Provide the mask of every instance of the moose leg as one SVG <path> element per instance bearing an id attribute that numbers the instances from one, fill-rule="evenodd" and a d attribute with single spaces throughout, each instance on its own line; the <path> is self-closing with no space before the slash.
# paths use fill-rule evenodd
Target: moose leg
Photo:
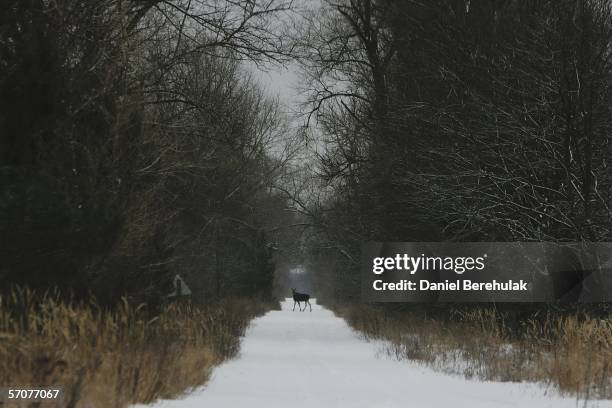
<path id="1" fill-rule="evenodd" d="M 297 302 L 294 300 L 293 312 L 295 310 L 295 306 Z"/>
<path id="2" fill-rule="evenodd" d="M 307 302 L 310 308 L 310 312 L 312 312 L 312 307 L 308 299 Z"/>

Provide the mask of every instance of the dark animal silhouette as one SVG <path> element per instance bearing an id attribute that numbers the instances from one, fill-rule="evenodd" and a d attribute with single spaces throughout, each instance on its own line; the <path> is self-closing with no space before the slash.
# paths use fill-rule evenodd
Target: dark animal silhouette
<path id="1" fill-rule="evenodd" d="M 292 288 L 294 303 L 293 311 L 295 310 L 295 306 L 297 302 L 300 311 L 305 311 L 306 305 L 310 306 L 310 310 L 312 313 L 312 307 L 309 301 L 310 295 L 308 294 L 299 293 L 294 289 L 296 288 Z M 305 303 L 304 310 L 301 309 L 301 305 L 300 301 Z"/>

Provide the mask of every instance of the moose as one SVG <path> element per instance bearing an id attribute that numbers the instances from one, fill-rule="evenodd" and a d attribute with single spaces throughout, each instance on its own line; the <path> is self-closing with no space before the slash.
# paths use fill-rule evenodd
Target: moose
<path id="1" fill-rule="evenodd" d="M 312 312 L 312 307 L 309 301 L 310 295 L 308 294 L 301 293 L 297 292 L 295 288 L 292 288 L 293 297 L 294 301 L 293 311 L 295 310 L 295 306 L 297 302 L 300 311 L 305 311 L 306 307 L 306 305 L 310 306 L 310 312 Z M 305 303 L 304 310 L 301 309 L 301 305 L 300 301 Z"/>

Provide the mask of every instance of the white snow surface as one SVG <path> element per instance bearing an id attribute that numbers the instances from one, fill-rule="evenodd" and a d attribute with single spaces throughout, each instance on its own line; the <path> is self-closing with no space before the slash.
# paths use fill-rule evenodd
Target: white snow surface
<path id="1" fill-rule="evenodd" d="M 282 301 L 282 310 L 270 312 L 252 322 L 242 342 L 240 355 L 216 368 L 207 384 L 176 400 L 162 400 L 150 405 L 134 405 L 133 408 L 300 408 L 304 407 L 315 408 L 347 407 L 352 408 L 393 408 L 397 407 L 432 408 L 489 408 L 502 407 L 543 408 L 612 407 L 612 401 L 582 401 L 575 398 L 564 398 L 535 384 L 519 383 L 484 382 L 439 373 L 413 362 L 392 360 L 380 351 L 381 343 L 364 341 L 340 318 L 320 306 L 311 298 L 312 312 L 292 312 L 293 300 Z"/>

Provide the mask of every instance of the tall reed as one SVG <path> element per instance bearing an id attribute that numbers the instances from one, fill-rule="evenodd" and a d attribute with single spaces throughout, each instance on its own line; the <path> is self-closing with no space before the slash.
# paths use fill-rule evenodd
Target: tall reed
<path id="1" fill-rule="evenodd" d="M 412 359 L 442 371 L 489 380 L 512 381 L 533 381 L 551 385 L 560 392 L 586 399 L 612 398 L 612 319 L 608 316 L 592 316 L 586 313 L 563 314 L 559 313 L 538 313 L 521 321 L 517 330 L 511 314 L 486 306 L 463 309 L 453 309 L 443 318 L 417 308 L 392 311 L 370 305 L 344 305 L 335 307 L 336 312 L 367 339 L 387 339 L 385 350 L 397 359 Z"/>
<path id="2" fill-rule="evenodd" d="M 103 310 L 94 304 L 70 304 L 60 301 L 57 296 L 38 297 L 34 292 L 22 289 L 0 299 L 0 385 L 15 387 L 35 387 L 54 386 L 64 388 L 64 398 L 61 406 L 90 408 L 123 407 L 136 402 L 147 403 L 159 398 L 173 397 L 206 382 L 214 366 L 235 355 L 239 348 L 240 339 L 252 318 L 272 308 L 273 304 L 247 299 L 227 299 L 208 306 L 197 306 L 190 304 L 169 304 L 153 317 L 142 305 L 132 305 L 124 301 L 112 310 Z M 53 404 L 36 406 L 59 406 Z"/>

